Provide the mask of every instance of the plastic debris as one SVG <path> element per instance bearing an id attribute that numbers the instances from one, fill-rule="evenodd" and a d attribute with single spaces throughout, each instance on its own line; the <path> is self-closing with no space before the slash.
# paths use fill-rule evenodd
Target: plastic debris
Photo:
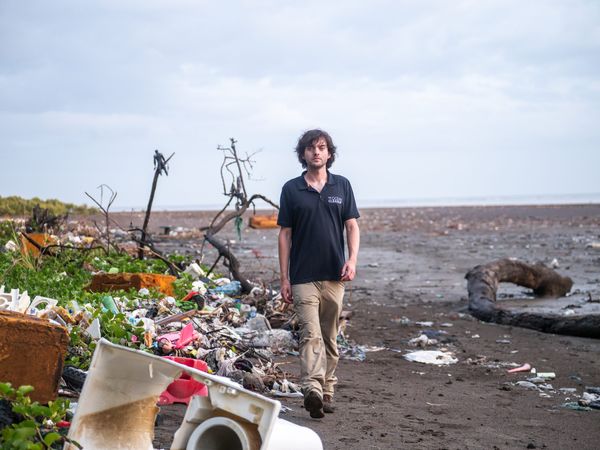
<path id="1" fill-rule="evenodd" d="M 364 347 L 347 340 L 343 333 L 340 333 L 337 338 L 338 349 L 341 358 L 350 360 L 359 361 L 366 361 L 366 353 Z"/>
<path id="2" fill-rule="evenodd" d="M 221 285 L 209 290 L 210 293 L 218 293 L 230 296 L 240 294 L 241 290 L 241 283 L 238 281 L 234 281 Z"/>
<path id="3" fill-rule="evenodd" d="M 539 377 L 545 379 L 554 379 L 556 376 L 557 375 L 553 372 L 537 372 L 537 377 Z"/>
<path id="4" fill-rule="evenodd" d="M 4 246 L 4 247 L 6 251 L 15 252 L 19 250 L 19 248 L 17 244 L 14 241 L 10 240 L 9 241 L 8 240 Z"/>
<path id="5" fill-rule="evenodd" d="M 87 450 L 123 448 L 123 443 L 135 443 L 135 448 L 152 449 L 153 430 L 157 412 L 156 400 L 164 390 L 183 369 L 190 378 L 205 385 L 208 390 L 209 396 L 192 396 L 184 420 L 174 436 L 172 448 L 202 448 L 199 442 L 221 442 L 224 431 L 235 435 L 240 448 L 255 448 L 252 443 L 261 442 L 261 448 L 274 450 L 285 448 L 289 450 L 322 450 L 322 444 L 316 433 L 307 428 L 289 423 L 277 417 L 280 409 L 280 402 L 246 390 L 232 381 L 149 354 L 115 345 L 101 339 L 98 344 L 68 435 Z M 255 423 L 254 428 L 245 426 L 251 421 Z"/>
<path id="6" fill-rule="evenodd" d="M 584 406 L 580 406 L 578 402 L 566 402 L 561 405 L 564 409 L 565 408 L 577 411 L 592 411 L 592 408 Z"/>
<path id="7" fill-rule="evenodd" d="M 297 344 L 291 332 L 283 329 L 266 330 L 258 335 L 250 341 L 250 345 L 257 348 L 266 347 L 271 348 L 271 351 L 275 353 L 285 353 L 289 350 L 297 349 Z"/>
<path id="8" fill-rule="evenodd" d="M 85 331 L 93 340 L 99 340 L 101 337 L 101 331 L 100 322 L 98 318 L 95 318 L 90 325 Z"/>
<path id="9" fill-rule="evenodd" d="M 517 385 L 524 388 L 537 390 L 538 388 L 538 387 L 535 383 L 528 381 L 520 381 L 516 382 L 516 386 Z"/>
<path id="10" fill-rule="evenodd" d="M 184 271 L 184 273 L 191 275 L 194 280 L 198 280 L 201 277 L 205 277 L 206 273 L 198 264 L 194 262 L 189 265 Z"/>
<path id="11" fill-rule="evenodd" d="M 189 404 L 192 396 L 197 395 L 204 396 L 208 395 L 208 390 L 206 386 L 190 377 L 191 376 L 184 371 L 181 376 L 170 384 L 164 392 L 160 394 L 158 405 L 165 405 L 175 403 Z M 189 358 L 164 356 L 170 360 L 207 373 L 208 368 L 207 364 L 203 361 Z"/>
<path id="12" fill-rule="evenodd" d="M 432 345 L 436 345 L 439 341 L 436 339 L 430 339 L 427 335 L 423 334 L 422 334 L 417 337 L 410 340 L 409 341 L 409 345 L 414 346 L 420 347 L 424 347 Z"/>
<path id="13" fill-rule="evenodd" d="M 572 394 L 576 392 L 578 390 L 575 388 L 559 388 L 559 391 L 565 394 Z"/>
<path id="14" fill-rule="evenodd" d="M 524 372 L 529 372 L 527 371 L 531 370 L 531 364 L 527 363 L 526 363 L 519 367 L 516 367 L 507 371 L 509 373 Z"/>
<path id="15" fill-rule="evenodd" d="M 587 391 L 582 394 L 582 398 L 578 401 L 581 406 L 588 407 L 595 409 L 600 409 L 600 394 L 598 394 L 594 393 Z"/>
<path id="16" fill-rule="evenodd" d="M 397 323 L 404 326 L 409 325 L 411 324 L 411 320 L 408 318 L 404 316 L 400 317 L 402 318 L 394 318 L 390 320 L 393 323 Z"/>
<path id="17" fill-rule="evenodd" d="M 452 354 L 448 352 L 444 352 L 436 350 L 423 350 L 412 352 L 402 356 L 409 361 L 422 363 L 427 364 L 440 365 L 448 365 L 453 364 L 458 362 L 458 359 L 454 358 Z"/>

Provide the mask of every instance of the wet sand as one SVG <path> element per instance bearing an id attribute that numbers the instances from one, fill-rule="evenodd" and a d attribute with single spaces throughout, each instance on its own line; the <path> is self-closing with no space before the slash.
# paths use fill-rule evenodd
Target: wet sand
<path id="1" fill-rule="evenodd" d="M 341 360 L 338 371 L 337 411 L 321 420 L 311 420 L 298 399 L 281 401 L 292 410 L 280 417 L 315 430 L 320 436 L 326 449 L 454 449 L 507 448 L 597 449 L 600 441 L 600 411 L 573 411 L 560 406 L 567 401 L 577 400 L 573 393 L 563 392 L 558 388 L 575 388 L 578 396 L 586 386 L 600 386 L 600 340 L 547 334 L 531 330 L 480 322 L 467 314 L 466 272 L 476 265 L 505 257 L 515 257 L 528 262 L 557 260 L 559 273 L 572 277 L 575 283 L 571 295 L 574 303 L 589 298 L 600 300 L 600 249 L 588 245 L 600 241 L 600 205 L 364 209 L 360 221 L 362 236 L 357 279 L 348 286 L 345 303 L 355 313 L 347 330 L 349 338 L 359 344 L 387 348 L 381 351 L 367 353 L 366 362 Z M 267 284 L 277 282 L 276 230 L 243 229 L 240 243 L 233 228 L 227 228 L 219 235 L 237 241 L 232 245 L 249 277 Z M 459 362 L 442 368 L 406 361 L 401 355 L 416 350 L 407 343 L 423 329 L 448 332 L 440 346 L 454 353 Z M 515 385 L 516 381 L 525 380 L 530 374 L 506 374 L 507 364 L 528 362 L 542 372 L 556 372 L 556 379 L 549 381 L 554 389 L 543 393 Z M 202 212 L 180 213 L 154 213 L 150 227 L 165 225 L 195 227 L 207 225 L 212 213 Z M 163 423 L 157 430 L 156 444 L 166 447 L 185 409 L 179 406 L 163 408 Z M 199 232 L 187 237 L 156 237 L 158 248 L 200 250 Z M 527 297 L 525 289 L 512 285 L 501 285 L 498 298 Z M 141 216 L 122 213 L 114 215 L 121 224 L 141 223 Z M 283 358 L 293 379 L 299 372 L 297 357 Z M 417 325 L 418 320 L 435 322 L 427 327 Z M 214 254 L 208 252 L 204 262 L 214 262 Z"/>

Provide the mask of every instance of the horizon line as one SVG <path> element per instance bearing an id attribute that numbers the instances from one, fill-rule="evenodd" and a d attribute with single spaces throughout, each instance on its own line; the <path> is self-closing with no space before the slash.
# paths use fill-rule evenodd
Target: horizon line
<path id="1" fill-rule="evenodd" d="M 600 193 L 591 193 L 587 194 L 548 194 L 489 196 L 461 197 L 418 198 L 378 199 L 358 199 L 357 204 L 361 208 L 411 207 L 456 206 L 507 206 L 564 205 L 595 204 L 600 203 Z M 220 210 L 224 204 L 208 203 L 202 204 L 157 205 L 151 209 L 162 211 L 207 211 Z M 112 211 L 117 212 L 146 211 L 144 206 L 115 206 Z M 267 210 L 276 208 L 260 207 L 256 210 Z"/>

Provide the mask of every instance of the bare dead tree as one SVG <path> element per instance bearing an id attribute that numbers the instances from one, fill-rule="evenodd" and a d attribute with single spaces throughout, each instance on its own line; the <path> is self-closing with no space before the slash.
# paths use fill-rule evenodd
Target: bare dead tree
<path id="1" fill-rule="evenodd" d="M 154 196 L 157 185 L 158 177 L 163 173 L 168 177 L 168 163 L 175 153 L 172 153 L 167 159 L 156 149 L 154 155 L 154 176 L 149 199 L 141 232 L 141 236 L 138 242 L 138 258 L 143 260 L 144 252 L 144 248 L 147 247 L 148 242 L 147 235 L 147 229 L 150 217 Z"/>
<path id="2" fill-rule="evenodd" d="M 104 234 L 106 242 L 106 246 L 105 251 L 108 256 L 110 249 L 111 243 L 110 239 L 109 222 L 110 224 L 109 210 L 115 200 L 117 196 L 117 192 L 113 191 L 107 184 L 102 184 L 96 188 L 100 190 L 100 199 L 99 201 L 88 193 L 86 191 L 85 193 L 98 207 L 104 215 L 105 221 L 105 230 Z M 108 199 L 105 207 L 104 198 L 104 191 L 105 189 L 110 192 Z M 100 233 L 102 234 L 102 231 L 95 220 L 94 224 Z"/>
<path id="3" fill-rule="evenodd" d="M 68 216 L 68 212 L 64 215 L 55 215 L 48 209 L 41 208 L 39 204 L 36 204 L 32 210 L 32 215 L 25 224 L 26 230 L 29 232 L 46 232 L 50 229 L 59 228 L 66 220 Z"/>
<path id="4" fill-rule="evenodd" d="M 251 159 L 255 153 L 241 157 L 236 147 L 237 140 L 230 138 L 230 147 L 217 146 L 218 150 L 223 152 L 223 160 L 220 171 L 223 189 L 223 193 L 228 199 L 225 205 L 215 216 L 205 231 L 204 238 L 217 249 L 219 256 L 217 260 L 223 258 L 224 264 L 230 271 L 234 279 L 241 283 L 243 293 L 249 293 L 253 287 L 242 273 L 239 262 L 226 244 L 220 239 L 215 236 L 229 221 L 241 218 L 247 209 L 255 206 L 255 201 L 261 200 L 279 210 L 278 205 L 263 195 L 259 194 L 248 195 L 245 182 L 245 175 L 250 179 L 254 161 Z M 227 212 L 227 208 L 234 202 L 234 210 Z"/>

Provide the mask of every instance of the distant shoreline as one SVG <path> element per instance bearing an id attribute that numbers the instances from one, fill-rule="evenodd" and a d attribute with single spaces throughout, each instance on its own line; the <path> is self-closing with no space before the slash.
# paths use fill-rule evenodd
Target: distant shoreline
<path id="1" fill-rule="evenodd" d="M 434 206 L 410 207 L 358 207 L 362 216 L 359 220 L 362 230 L 413 231 L 437 231 L 455 228 L 464 230 L 478 228 L 496 229 L 510 227 L 523 227 L 530 228 L 559 223 L 571 228 L 586 225 L 600 226 L 600 203 L 587 204 L 527 205 Z M 180 227 L 195 229 L 208 225 L 218 211 L 213 210 L 193 211 L 162 211 L 157 209 L 152 211 L 149 228 L 159 231 L 163 226 Z M 110 212 L 113 219 L 124 225 L 131 224 L 138 226 L 143 222 L 145 213 L 141 211 Z M 257 214 L 271 214 L 273 209 L 256 209 Z M 243 218 L 248 218 L 255 212 L 247 209 Z M 229 228 L 234 229 L 232 224 Z"/>
<path id="2" fill-rule="evenodd" d="M 593 194 L 552 195 L 526 196 L 509 196 L 487 197 L 423 199 L 371 199 L 365 200 L 357 199 L 358 206 L 362 209 L 405 208 L 438 207 L 466 207 L 471 206 L 475 207 L 498 206 L 575 206 L 600 204 L 600 193 Z M 178 205 L 157 205 L 153 207 L 153 211 L 174 212 L 199 211 L 219 211 L 225 203 L 220 204 Z M 135 212 L 144 211 L 145 206 L 129 207 L 123 207 L 113 206 L 112 212 Z M 272 209 L 258 202 L 257 208 L 264 211 Z"/>
<path id="3" fill-rule="evenodd" d="M 565 208 L 574 207 L 600 206 L 600 200 L 595 201 L 572 203 L 497 203 L 479 204 L 475 203 L 471 204 L 464 203 L 450 204 L 420 204 L 378 205 L 365 205 L 357 202 L 359 209 L 364 210 L 406 209 L 441 208 L 505 208 L 518 207 L 529 208 L 548 207 L 552 208 L 567 207 Z M 199 208 L 181 206 L 183 207 L 154 207 L 151 213 L 203 213 L 216 212 L 220 211 L 222 207 L 213 206 L 211 207 L 197 207 Z M 118 208 L 111 209 L 111 214 L 144 213 L 146 209 L 140 208 L 124 209 Z M 262 213 L 275 210 L 275 208 L 267 208 L 258 206 L 255 211 Z M 226 210 L 232 210 L 235 208 L 231 207 Z M 247 213 L 253 213 L 249 209 Z"/>

